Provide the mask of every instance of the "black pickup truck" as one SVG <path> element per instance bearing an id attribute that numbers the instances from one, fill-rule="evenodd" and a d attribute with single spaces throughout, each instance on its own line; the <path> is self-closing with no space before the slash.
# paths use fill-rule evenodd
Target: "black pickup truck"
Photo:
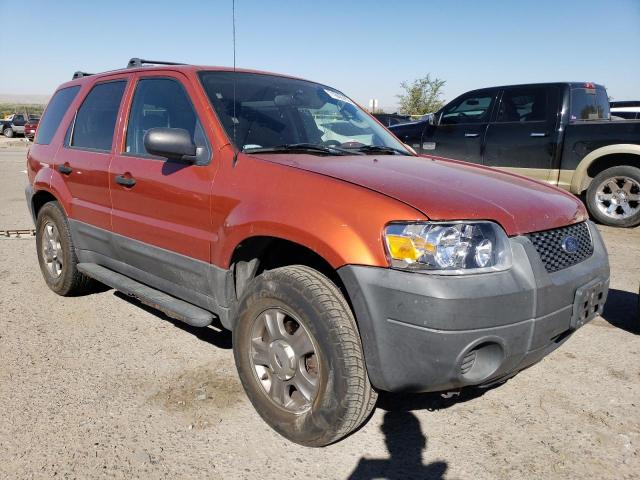
<path id="1" fill-rule="evenodd" d="M 640 120 L 611 121 L 607 92 L 603 86 L 591 83 L 545 83 L 495 87 L 476 90 L 461 95 L 424 120 L 389 127 L 396 136 L 422 154 L 451 158 L 499 168 L 531 177 L 561 187 L 583 198 L 592 216 L 603 224 L 614 226 L 628 227 L 640 225 Z"/>
<path id="2" fill-rule="evenodd" d="M 3 119 L 0 119 L 0 132 L 6 137 L 10 138 L 17 134 L 24 134 L 24 127 L 27 122 L 25 115 L 21 114 L 13 114 Z"/>

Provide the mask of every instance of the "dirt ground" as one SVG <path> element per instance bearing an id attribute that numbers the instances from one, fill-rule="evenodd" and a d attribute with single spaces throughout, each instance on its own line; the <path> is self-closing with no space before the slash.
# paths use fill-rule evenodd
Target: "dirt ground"
<path id="1" fill-rule="evenodd" d="M 603 229 L 612 265 L 611 291 L 605 314 L 580 330 L 548 358 L 499 387 L 486 391 L 466 391 L 457 399 L 446 400 L 437 395 L 381 395 L 373 417 L 362 429 L 336 445 L 317 450 L 293 445 L 272 431 L 257 415 L 243 393 L 233 363 L 230 334 L 212 327 L 202 330 L 186 328 L 109 290 L 78 298 L 59 298 L 45 286 L 37 265 L 34 238 L 0 238 L 0 478 L 278 478 L 367 479 L 374 478 L 479 479 L 560 478 L 627 479 L 640 477 L 640 321 L 637 317 L 637 295 L 640 277 L 640 230 Z M 32 227 L 23 196 L 26 149 L 0 148 L 0 229 Z"/>

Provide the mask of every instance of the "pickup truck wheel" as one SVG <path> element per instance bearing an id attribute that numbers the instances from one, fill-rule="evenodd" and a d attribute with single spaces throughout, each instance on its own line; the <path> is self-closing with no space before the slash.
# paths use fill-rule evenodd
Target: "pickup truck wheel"
<path id="1" fill-rule="evenodd" d="M 279 433 L 288 439 L 301 445 L 318 447 L 332 443 L 349 434 L 366 420 L 374 407 L 377 394 L 371 387 L 366 370 L 361 342 L 353 314 L 339 289 L 325 276 L 307 266 L 288 266 L 265 272 L 254 279 L 241 298 L 233 334 L 234 355 L 240 379 L 250 400 L 262 418 Z"/>
<path id="2" fill-rule="evenodd" d="M 45 280 L 50 289 L 61 296 L 74 296 L 89 291 L 95 282 L 77 270 L 76 266 L 78 262 L 75 252 L 69 227 L 65 214 L 57 202 L 49 202 L 44 205 L 38 213 L 36 225 L 36 242 L 39 265 Z"/>
<path id="3" fill-rule="evenodd" d="M 8 127 L 3 130 L 3 135 L 8 138 L 12 138 L 14 134 L 12 128 Z"/>
<path id="4" fill-rule="evenodd" d="M 592 216 L 601 223 L 605 225 L 621 227 L 632 227 L 640 224 L 640 168 L 625 165 L 613 167 L 605 170 L 596 176 L 592 181 L 587 191 L 586 202 Z"/>

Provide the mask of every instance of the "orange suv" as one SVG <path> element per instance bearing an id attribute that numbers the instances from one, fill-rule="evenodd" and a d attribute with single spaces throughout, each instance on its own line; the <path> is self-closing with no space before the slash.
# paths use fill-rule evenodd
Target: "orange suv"
<path id="1" fill-rule="evenodd" d="M 59 295 L 74 295 L 90 290 L 95 281 L 106 284 L 193 326 L 205 327 L 215 321 L 233 331 L 233 348 L 239 376 L 250 400 L 266 422 L 289 440 L 314 447 L 337 441 L 363 423 L 374 407 L 377 391 L 446 391 L 504 381 L 558 347 L 571 333 L 601 311 L 607 295 L 610 269 L 604 244 L 579 201 L 568 193 L 523 177 L 457 161 L 415 154 L 344 94 L 328 86 L 286 76 L 225 68 L 192 66 L 132 59 L 126 69 L 92 75 L 78 72 L 55 92 L 42 118 L 28 160 L 27 201 L 37 228 L 37 253 L 44 280 Z"/>

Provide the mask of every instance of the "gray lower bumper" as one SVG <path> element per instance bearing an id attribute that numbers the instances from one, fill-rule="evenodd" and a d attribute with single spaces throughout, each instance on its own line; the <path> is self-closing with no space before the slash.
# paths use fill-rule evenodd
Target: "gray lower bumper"
<path id="1" fill-rule="evenodd" d="M 587 284 L 595 285 L 597 301 L 600 308 L 606 299 L 609 279 L 609 267 L 607 253 L 599 233 L 593 224 L 589 223 L 594 243 L 594 254 L 586 260 L 569 268 L 550 274 L 546 271 L 537 252 L 526 237 L 511 238 L 514 267 L 503 272 L 465 276 L 441 276 L 362 266 L 345 266 L 338 271 L 347 289 L 359 324 L 369 375 L 374 386 L 382 390 L 437 391 L 490 383 L 508 377 L 538 361 L 561 344 L 573 331 L 572 321 L 576 291 Z"/>

